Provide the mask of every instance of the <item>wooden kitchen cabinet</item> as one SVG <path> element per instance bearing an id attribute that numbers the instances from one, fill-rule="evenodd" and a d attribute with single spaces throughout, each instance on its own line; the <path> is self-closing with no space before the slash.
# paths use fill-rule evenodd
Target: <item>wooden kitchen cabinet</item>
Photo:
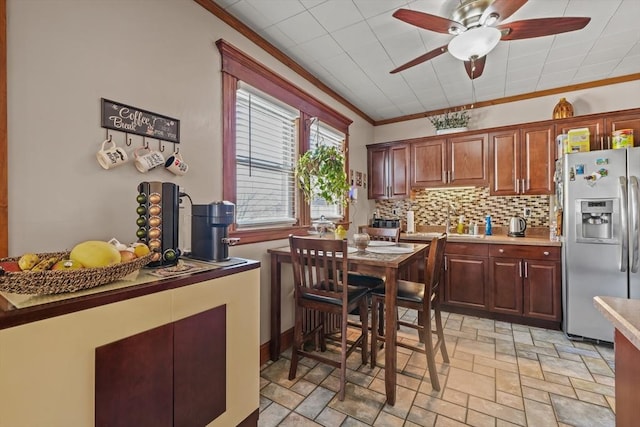
<path id="1" fill-rule="evenodd" d="M 409 165 L 410 161 L 409 148 L 408 144 L 404 143 L 395 143 L 391 144 L 379 144 L 367 146 L 368 162 L 368 198 L 381 200 L 398 199 L 402 199 L 408 197 L 410 192 L 409 183 Z"/>
<path id="2" fill-rule="evenodd" d="M 493 132 L 489 135 L 490 159 L 490 195 L 537 195 L 552 194 L 554 190 L 553 176 L 555 171 L 555 147 L 554 124 L 532 125 Z"/>
<path id="3" fill-rule="evenodd" d="M 453 306 L 487 310 L 486 285 L 489 271 L 488 266 L 488 245 L 472 243 L 454 243 L 448 242 L 445 251 L 445 276 L 444 303 Z"/>
<path id="4" fill-rule="evenodd" d="M 487 185 L 488 179 L 488 134 L 480 133 L 445 138 L 427 139 L 410 144 L 411 150 L 411 187 L 435 187 L 472 185 L 481 186 Z"/>
<path id="5" fill-rule="evenodd" d="M 223 413 L 226 409 L 226 305 L 218 307 L 96 348 L 95 425 L 112 427 L 125 426 L 182 426 L 207 425 Z"/>
<path id="6" fill-rule="evenodd" d="M 634 146 L 640 146 L 640 112 L 634 111 L 607 113 L 586 118 L 576 118 L 566 119 L 559 123 L 556 130 L 556 134 L 567 133 L 570 129 L 581 128 L 588 128 L 590 132 L 590 150 L 592 151 L 613 148 L 611 136 L 614 131 L 622 129 L 633 129 L 634 139 Z"/>
<path id="7" fill-rule="evenodd" d="M 488 309 L 493 312 L 549 321 L 559 322 L 561 318 L 561 280 L 560 247 L 505 245 L 491 245 L 489 253 Z"/>

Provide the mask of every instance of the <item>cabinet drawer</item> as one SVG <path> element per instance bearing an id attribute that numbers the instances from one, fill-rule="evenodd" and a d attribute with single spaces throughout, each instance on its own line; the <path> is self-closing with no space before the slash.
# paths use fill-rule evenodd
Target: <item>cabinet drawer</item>
<path id="1" fill-rule="evenodd" d="M 523 258 L 541 260 L 559 261 L 561 252 L 559 247 L 555 246 L 551 247 L 541 246 L 529 246 L 507 245 L 490 245 L 489 252 L 490 256 L 495 257 Z"/>
<path id="2" fill-rule="evenodd" d="M 469 255 L 476 256 L 488 256 L 488 244 L 470 243 L 452 243 L 448 241 L 445 248 L 445 254 Z"/>

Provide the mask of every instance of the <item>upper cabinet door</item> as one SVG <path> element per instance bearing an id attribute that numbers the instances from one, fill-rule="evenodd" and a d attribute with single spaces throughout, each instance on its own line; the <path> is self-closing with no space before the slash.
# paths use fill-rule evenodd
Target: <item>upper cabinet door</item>
<path id="1" fill-rule="evenodd" d="M 603 144 L 606 142 L 603 138 L 604 126 L 604 120 L 601 118 L 589 118 L 587 119 L 565 119 L 557 125 L 556 134 L 566 134 L 570 129 L 588 128 L 590 132 L 590 150 L 592 151 L 608 148 Z"/>
<path id="2" fill-rule="evenodd" d="M 488 164 L 488 136 L 486 133 L 449 138 L 449 156 L 450 172 L 448 181 L 449 185 L 467 185 L 486 186 L 489 180 L 487 164 Z"/>
<path id="3" fill-rule="evenodd" d="M 411 145 L 411 185 L 417 187 L 440 187 L 447 184 L 447 139 L 437 139 L 435 140 L 429 140 L 413 143 Z"/>
<path id="4" fill-rule="evenodd" d="M 553 178 L 555 170 L 555 154 L 554 125 L 546 125 L 544 126 L 534 126 L 521 128 L 521 135 L 522 153 L 521 157 L 522 173 L 522 183 L 520 189 L 520 194 L 533 195 L 553 194 L 554 186 Z"/>
<path id="5" fill-rule="evenodd" d="M 397 144 L 399 145 L 394 145 L 389 148 L 389 183 L 390 191 L 389 198 L 394 199 L 401 199 L 409 196 L 410 188 L 409 184 L 410 154 L 408 144 Z"/>
<path id="6" fill-rule="evenodd" d="M 607 134 L 604 142 L 608 144 L 607 148 L 611 148 L 611 136 L 614 131 L 624 129 L 632 129 L 634 137 L 634 146 L 640 146 L 640 112 L 635 114 L 625 114 L 613 117 L 609 117 L 605 119 L 605 130 Z"/>
<path id="7" fill-rule="evenodd" d="M 408 143 L 399 143 L 390 145 L 386 144 L 379 147 L 368 147 L 368 169 L 369 179 L 368 198 L 381 200 L 392 199 L 400 199 L 408 197 L 410 189 L 409 184 L 409 170 L 410 156 Z"/>
<path id="8" fill-rule="evenodd" d="M 388 181 L 387 171 L 388 157 L 389 152 L 388 147 L 368 148 L 368 171 L 369 175 L 368 196 L 369 199 L 382 199 L 387 197 L 388 189 L 387 183 Z"/>
<path id="9" fill-rule="evenodd" d="M 517 194 L 521 175 L 520 148 L 519 129 L 515 128 L 489 134 L 490 135 L 490 195 L 510 195 Z"/>

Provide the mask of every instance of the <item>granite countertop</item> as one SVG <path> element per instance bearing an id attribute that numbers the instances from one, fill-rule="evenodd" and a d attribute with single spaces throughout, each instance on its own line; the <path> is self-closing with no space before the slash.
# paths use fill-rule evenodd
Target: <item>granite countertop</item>
<path id="1" fill-rule="evenodd" d="M 540 229 L 534 229 L 529 232 L 525 233 L 525 237 L 511 237 L 501 228 L 495 230 L 493 235 L 487 236 L 483 234 L 478 235 L 474 235 L 451 233 L 448 234 L 448 242 L 455 243 L 455 242 L 474 243 L 496 244 L 519 245 L 542 246 L 562 246 L 561 241 L 550 241 L 548 229 L 544 227 Z M 442 232 L 443 227 L 438 227 L 441 229 L 436 229 L 436 227 L 424 227 L 413 233 L 401 233 L 400 240 L 425 241 L 429 241 L 435 236 Z"/>
<path id="2" fill-rule="evenodd" d="M 596 296 L 594 299 L 594 306 L 637 348 L 640 349 L 640 300 L 605 296 Z"/>

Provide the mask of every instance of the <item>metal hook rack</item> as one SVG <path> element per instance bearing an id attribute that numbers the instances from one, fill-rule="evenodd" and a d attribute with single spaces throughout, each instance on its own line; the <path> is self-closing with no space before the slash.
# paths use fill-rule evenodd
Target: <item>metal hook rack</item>
<path id="1" fill-rule="evenodd" d="M 143 137 L 143 148 L 148 149 L 149 149 L 149 144 L 146 139 L 146 137 Z"/>
<path id="2" fill-rule="evenodd" d="M 128 133 L 125 132 L 125 142 L 126 146 L 131 146 L 132 142 L 131 138 L 130 138 Z"/>
<path id="3" fill-rule="evenodd" d="M 162 140 L 159 139 L 158 142 L 159 150 L 160 152 L 164 152 L 165 148 L 163 144 L 162 145 Z"/>

